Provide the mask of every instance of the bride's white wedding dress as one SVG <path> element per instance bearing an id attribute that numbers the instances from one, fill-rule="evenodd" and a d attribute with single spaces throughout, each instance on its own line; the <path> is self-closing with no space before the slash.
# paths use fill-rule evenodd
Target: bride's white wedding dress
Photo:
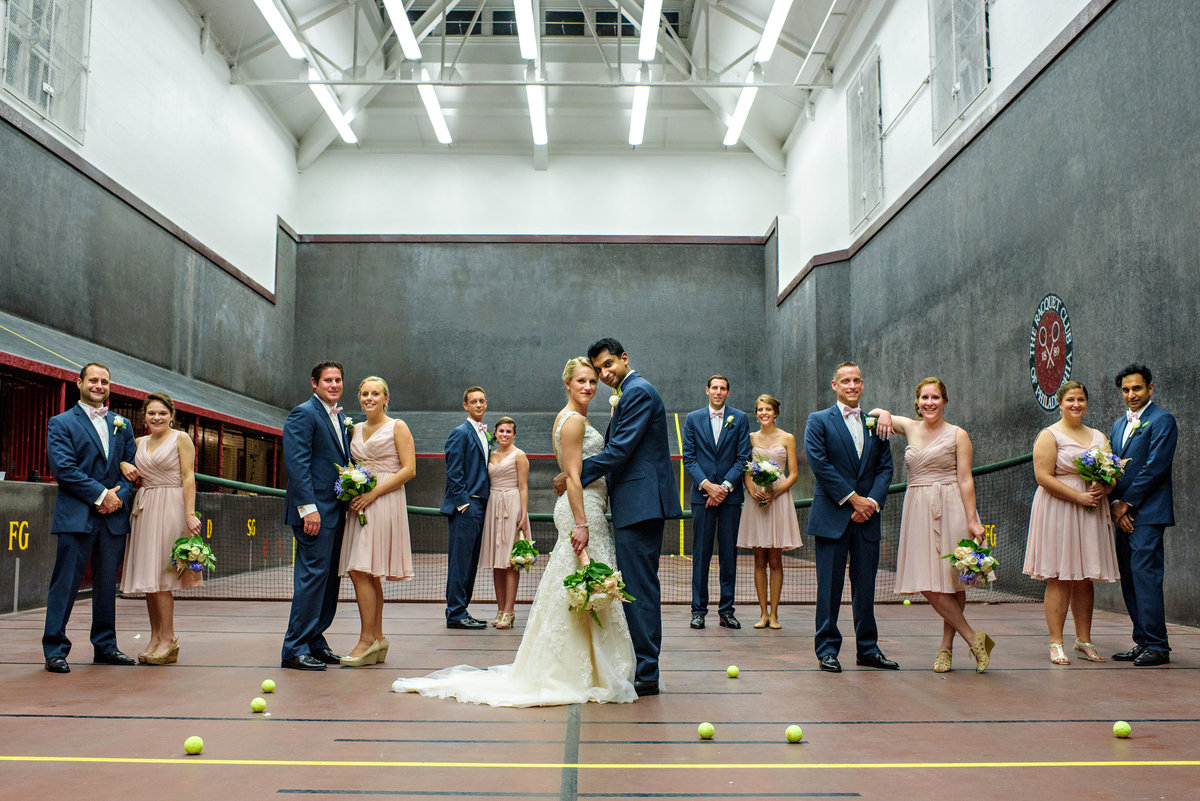
<path id="1" fill-rule="evenodd" d="M 464 665 L 444 669 L 424 677 L 396 679 L 392 690 L 474 703 L 508 707 L 547 706 L 589 702 L 631 702 L 637 700 L 633 685 L 635 658 L 622 603 L 612 603 L 597 612 L 603 627 L 596 626 L 588 614 L 577 616 L 568 609 L 563 579 L 581 566 L 570 540 L 574 519 L 566 494 L 558 498 L 553 514 L 558 537 L 539 583 L 524 634 L 513 663 L 482 669 Z M 612 533 L 605 516 L 608 495 L 603 479 L 582 490 L 589 530 L 588 556 L 618 570 Z M 591 425 L 586 425 L 582 451 L 585 459 L 603 450 L 603 438 Z M 553 437 L 556 452 L 560 452 L 559 439 L 562 423 L 575 412 L 564 413 Z"/>

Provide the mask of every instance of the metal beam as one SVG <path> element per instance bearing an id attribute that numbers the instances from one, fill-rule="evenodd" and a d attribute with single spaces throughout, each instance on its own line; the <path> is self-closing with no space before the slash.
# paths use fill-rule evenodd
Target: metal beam
<path id="1" fill-rule="evenodd" d="M 724 3 L 712 3 L 709 7 L 719 12 L 760 36 L 763 32 L 765 21 L 754 19 L 739 10 L 732 8 Z M 777 46 L 791 53 L 802 60 L 807 56 L 811 46 L 796 40 L 786 33 L 781 33 Z"/>

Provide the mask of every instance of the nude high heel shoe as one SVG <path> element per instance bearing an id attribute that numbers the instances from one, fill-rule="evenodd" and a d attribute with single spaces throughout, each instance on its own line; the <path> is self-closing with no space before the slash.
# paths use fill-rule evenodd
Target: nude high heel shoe
<path id="1" fill-rule="evenodd" d="M 344 656 L 340 657 L 339 661 L 342 666 L 351 667 L 363 667 L 377 664 L 380 645 L 380 641 L 376 640 L 372 644 L 363 654 L 357 657 L 349 656 Z"/>
<path id="2" fill-rule="evenodd" d="M 995 644 L 991 637 L 987 635 L 981 630 L 976 629 L 975 634 L 974 641 L 971 646 L 970 650 L 976 662 L 976 672 L 981 673 L 985 671 L 989 664 L 990 660 L 990 654 Z"/>

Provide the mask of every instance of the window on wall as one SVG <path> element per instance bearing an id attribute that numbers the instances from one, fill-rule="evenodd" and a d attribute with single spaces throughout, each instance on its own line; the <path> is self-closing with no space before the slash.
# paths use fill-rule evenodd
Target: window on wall
<path id="1" fill-rule="evenodd" d="M 988 33 L 987 0 L 929 0 L 929 11 L 931 62 L 930 87 L 932 106 L 932 135 L 935 142 L 943 135 L 984 90 L 990 81 L 991 71 Z"/>
<path id="2" fill-rule="evenodd" d="M 90 8 L 90 0 L 6 0 L 0 54 L 0 83 L 6 91 L 78 141 L 83 141 L 87 70 L 86 65 Z"/>
<path id="3" fill-rule="evenodd" d="M 864 64 L 850 83 L 846 95 L 848 138 L 850 228 L 851 232 L 862 224 L 882 202 L 882 122 L 880 92 L 880 62 L 877 48 L 872 50 Z"/>

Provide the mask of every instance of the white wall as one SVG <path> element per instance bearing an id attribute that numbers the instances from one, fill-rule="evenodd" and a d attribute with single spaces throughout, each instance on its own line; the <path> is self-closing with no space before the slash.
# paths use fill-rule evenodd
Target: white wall
<path id="1" fill-rule="evenodd" d="M 372 155 L 329 150 L 302 174 L 293 227 L 304 233 L 491 234 L 763 236 L 783 203 L 784 180 L 750 154 L 692 155 L 556 156 L 551 152 L 548 171 L 534 171 L 531 156 L 437 155 Z"/>
<path id="2" fill-rule="evenodd" d="M 231 86 L 225 61 L 213 48 L 201 56 L 199 25 L 176 0 L 93 0 L 86 123 L 83 145 L 58 134 L 58 138 L 81 156 L 264 287 L 274 290 L 276 214 L 289 219 L 296 190 L 294 145 L 246 88 Z"/>
<path id="3" fill-rule="evenodd" d="M 798 216 L 803 224 L 789 229 L 801 238 L 799 245 L 786 247 L 794 256 L 780 266 L 780 287 L 785 286 L 814 255 L 846 248 L 870 223 L 899 198 L 976 117 L 986 109 L 1087 4 L 1088 0 L 991 0 L 989 11 L 992 81 L 984 92 L 935 144 L 932 140 L 932 112 L 928 86 L 921 86 L 930 70 L 927 0 L 870 0 L 853 20 L 834 59 L 834 87 L 814 92 L 815 119 L 801 125 L 788 144 L 784 214 Z M 845 89 L 875 46 L 879 47 L 882 118 L 886 134 L 883 145 L 883 202 L 867 221 L 851 230 L 849 221 Z"/>

